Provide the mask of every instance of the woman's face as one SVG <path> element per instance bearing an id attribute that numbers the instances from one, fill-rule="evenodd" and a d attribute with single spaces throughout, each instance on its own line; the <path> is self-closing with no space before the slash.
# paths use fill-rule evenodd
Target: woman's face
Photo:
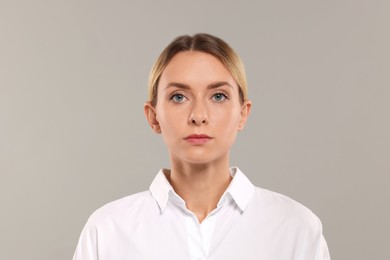
<path id="1" fill-rule="evenodd" d="M 153 108 L 148 102 L 145 106 L 145 113 L 151 126 L 157 133 L 161 133 L 170 153 L 171 159 L 192 163 L 209 163 L 223 158 L 228 159 L 230 149 L 236 138 L 237 132 L 243 128 L 250 111 L 251 103 L 248 101 L 243 104 L 240 103 L 238 86 L 231 74 L 218 59 L 209 54 L 195 51 L 177 53 L 166 67 L 161 75 L 158 86 L 157 105 Z"/>

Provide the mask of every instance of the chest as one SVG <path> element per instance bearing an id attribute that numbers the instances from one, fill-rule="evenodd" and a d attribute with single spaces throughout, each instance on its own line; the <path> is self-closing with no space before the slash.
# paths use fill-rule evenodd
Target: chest
<path id="1" fill-rule="evenodd" d="M 202 224 L 197 223 L 196 217 L 189 214 L 162 215 L 158 218 L 145 218 L 119 223 L 113 223 L 98 232 L 98 251 L 99 259 L 103 260 L 122 259 L 120 260 L 133 259 L 208 259 L 212 260 L 227 259 L 303 259 L 307 259 L 303 256 L 297 257 L 297 252 L 303 250 L 296 250 L 303 245 L 297 245 L 296 241 L 301 240 L 299 232 L 292 230 L 286 233 L 288 226 L 274 224 L 255 216 L 248 217 L 236 211 L 222 211 L 212 217 L 206 218 Z"/>

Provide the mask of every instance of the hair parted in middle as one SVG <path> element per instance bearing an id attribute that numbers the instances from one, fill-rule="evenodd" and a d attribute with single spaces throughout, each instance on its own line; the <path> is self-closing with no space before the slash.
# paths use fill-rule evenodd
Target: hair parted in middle
<path id="1" fill-rule="evenodd" d="M 186 35 L 178 36 L 165 48 L 156 61 L 149 75 L 149 101 L 154 108 L 157 103 L 157 89 L 160 77 L 164 69 L 175 55 L 180 52 L 191 51 L 197 51 L 207 53 L 217 58 L 229 71 L 235 80 L 239 88 L 239 92 L 240 102 L 242 103 L 248 99 L 247 92 L 247 81 L 244 66 L 240 58 L 236 53 L 226 42 L 219 38 L 206 33 L 199 33 L 192 36 Z"/>

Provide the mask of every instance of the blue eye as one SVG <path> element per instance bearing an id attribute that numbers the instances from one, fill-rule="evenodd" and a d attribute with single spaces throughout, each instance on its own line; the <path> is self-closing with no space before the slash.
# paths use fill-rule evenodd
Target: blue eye
<path id="1" fill-rule="evenodd" d="M 184 95 L 180 94 L 174 94 L 173 96 L 172 94 L 171 101 L 172 101 L 176 103 L 180 103 L 184 101 L 186 99 Z"/>
<path id="2" fill-rule="evenodd" d="M 217 93 L 213 95 L 213 100 L 217 102 L 221 102 L 227 99 L 227 96 L 225 94 L 221 93 Z"/>

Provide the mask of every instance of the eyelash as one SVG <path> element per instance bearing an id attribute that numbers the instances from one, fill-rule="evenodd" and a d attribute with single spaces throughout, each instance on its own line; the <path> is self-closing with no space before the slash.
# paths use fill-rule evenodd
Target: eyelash
<path id="1" fill-rule="evenodd" d="M 182 102 L 174 101 L 174 99 L 175 97 L 180 96 L 181 96 L 185 99 L 186 99 L 185 95 L 179 92 L 179 93 L 178 92 L 171 94 L 171 95 L 169 100 L 175 103 L 180 103 Z"/>
<path id="2" fill-rule="evenodd" d="M 220 101 L 217 102 L 222 102 L 229 99 L 228 95 L 226 93 L 222 92 L 218 92 L 212 95 L 214 96 L 211 97 L 215 97 L 217 95 L 222 95 L 224 98 L 224 100 Z"/>
<path id="3" fill-rule="evenodd" d="M 187 99 L 185 95 L 181 93 L 176 92 L 176 93 L 171 94 L 169 100 L 175 103 L 183 103 L 179 101 L 175 101 L 174 98 L 178 96 L 182 96 L 185 99 Z M 229 100 L 229 96 L 226 93 L 222 92 L 217 92 L 212 95 L 212 98 L 216 96 L 217 95 L 222 95 L 224 99 L 220 101 L 215 101 L 218 102 L 224 102 L 225 100 Z"/>

